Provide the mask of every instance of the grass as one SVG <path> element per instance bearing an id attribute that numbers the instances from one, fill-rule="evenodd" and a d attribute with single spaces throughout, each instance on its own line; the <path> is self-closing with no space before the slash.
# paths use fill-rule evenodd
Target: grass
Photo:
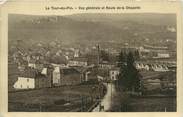
<path id="1" fill-rule="evenodd" d="M 93 89 L 95 88 L 92 87 L 97 87 L 96 83 L 95 85 L 83 85 L 71 86 L 67 86 L 55 88 L 47 88 L 36 90 L 25 91 L 19 92 L 12 92 L 8 94 L 8 111 L 47 111 L 52 112 L 52 111 L 56 112 L 59 111 L 57 112 L 63 111 L 61 112 L 72 111 L 72 112 L 79 111 L 85 111 L 92 105 L 95 100 L 98 95 L 99 97 L 99 92 L 98 88 Z M 60 104 L 56 102 L 63 101 L 68 103 L 62 104 Z M 80 107 L 82 107 L 86 110 L 84 110 Z"/>
<path id="2" fill-rule="evenodd" d="M 168 96 L 164 97 L 158 96 L 160 97 L 153 96 L 155 97 L 151 96 L 145 97 L 147 96 L 141 97 L 132 97 L 127 94 L 123 92 L 124 93 L 117 92 L 114 97 L 113 100 L 112 106 L 110 110 L 108 111 L 115 112 L 165 112 L 165 107 L 167 112 L 176 112 L 176 97 Z"/>
<path id="3" fill-rule="evenodd" d="M 128 111 L 131 112 L 165 112 L 165 110 L 168 112 L 176 112 L 176 97 L 161 98 L 157 97 L 159 98 L 151 98 L 147 97 L 149 98 L 130 98 L 129 102 L 131 102 L 128 105 Z"/>
<path id="4" fill-rule="evenodd" d="M 142 97 L 137 97 L 139 96 L 133 97 L 122 91 L 117 91 L 113 99 L 113 103 L 110 111 L 115 112 L 165 112 L 165 110 L 168 112 L 176 112 L 176 89 L 172 91 L 163 91 L 155 85 L 150 85 L 150 83 L 146 86 L 150 87 L 150 86 L 156 89 L 157 90 L 145 90 L 145 95 Z M 142 72 L 140 73 L 144 75 L 143 76 L 153 77 L 156 76 L 155 78 L 160 77 L 166 79 L 170 81 L 176 80 L 175 72 Z"/>
<path id="5" fill-rule="evenodd" d="M 163 72 L 149 71 L 141 71 L 140 73 L 143 77 L 143 79 L 146 78 L 144 79 L 148 78 L 146 79 L 151 78 L 155 78 L 153 79 L 160 78 L 165 78 L 171 80 L 176 80 L 176 72 L 171 71 Z"/>

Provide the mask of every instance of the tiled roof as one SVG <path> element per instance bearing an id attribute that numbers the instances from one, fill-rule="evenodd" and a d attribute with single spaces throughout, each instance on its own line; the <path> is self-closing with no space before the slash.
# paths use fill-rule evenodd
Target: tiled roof
<path id="1" fill-rule="evenodd" d="M 89 69 L 87 67 L 79 66 L 75 66 L 77 67 L 72 67 L 81 73 L 87 71 Z"/>
<path id="2" fill-rule="evenodd" d="M 40 74 L 42 73 L 37 70 L 32 68 L 30 68 L 29 67 L 24 70 L 26 71 L 21 72 L 19 76 L 21 77 L 28 78 L 42 78 L 47 76 L 44 74 Z"/>
<path id="3" fill-rule="evenodd" d="M 32 59 L 28 62 L 31 63 L 36 63 L 36 60 Z"/>
<path id="4" fill-rule="evenodd" d="M 72 61 L 76 61 L 87 62 L 88 61 L 87 58 L 81 57 L 76 57 L 70 60 Z"/>
<path id="5" fill-rule="evenodd" d="M 63 68 L 65 69 L 61 69 L 61 73 L 63 73 L 65 75 L 76 74 L 80 74 L 80 72 L 73 68 Z"/>
<path id="6" fill-rule="evenodd" d="M 30 68 L 26 68 L 25 71 L 24 71 L 20 73 L 20 77 L 33 78 L 35 78 L 38 72 L 37 71 L 37 70 Z"/>

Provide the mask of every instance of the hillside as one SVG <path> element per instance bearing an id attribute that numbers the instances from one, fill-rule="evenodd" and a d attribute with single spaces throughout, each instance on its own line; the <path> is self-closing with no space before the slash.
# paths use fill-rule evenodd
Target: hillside
<path id="1" fill-rule="evenodd" d="M 127 42 L 131 44 L 141 44 L 145 42 L 143 41 L 147 38 L 152 41 L 146 43 L 157 44 L 162 44 L 160 43 L 168 39 L 172 40 L 176 42 L 176 33 L 167 31 L 167 26 L 172 26 L 176 28 L 175 15 L 171 14 L 112 14 L 80 14 L 65 16 L 51 16 L 47 17 L 47 16 L 24 15 L 10 14 L 9 17 L 9 32 L 8 30 L 9 41 L 14 41 L 19 39 L 24 40 L 30 43 L 33 43 L 41 41 L 45 42 L 49 42 L 53 40 L 58 39 L 64 43 L 69 44 L 78 43 L 82 43 L 86 44 L 90 43 L 107 42 L 112 42 L 110 41 L 121 43 Z M 164 44 L 166 43 L 161 43 Z"/>

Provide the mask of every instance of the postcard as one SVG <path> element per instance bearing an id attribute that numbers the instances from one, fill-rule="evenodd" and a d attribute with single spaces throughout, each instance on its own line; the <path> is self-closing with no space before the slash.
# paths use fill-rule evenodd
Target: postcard
<path id="1" fill-rule="evenodd" d="M 0 113 L 0 117 L 19 116 L 66 116 L 70 117 L 75 116 L 155 116 L 171 116 L 182 117 L 183 113 L 182 98 L 183 98 L 182 85 L 182 60 L 182 27 L 181 2 L 177 1 L 144 1 L 100 0 L 84 0 L 45 1 L 43 0 L 37 1 L 11 0 L 1 4 L 1 60 L 1 77 L 0 84 L 1 82 L 0 94 L 1 92 Z"/>

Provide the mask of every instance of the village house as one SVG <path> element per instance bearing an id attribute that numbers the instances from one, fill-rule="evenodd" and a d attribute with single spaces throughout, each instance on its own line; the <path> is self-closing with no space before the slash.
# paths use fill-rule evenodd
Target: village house
<path id="1" fill-rule="evenodd" d="M 28 67 L 35 68 L 36 68 L 36 60 L 31 59 L 31 60 L 28 61 Z"/>
<path id="2" fill-rule="evenodd" d="M 145 62 L 141 61 L 139 61 L 135 62 L 135 64 L 136 69 L 137 69 L 141 71 L 145 71 L 143 70 L 148 71 L 163 71 L 161 72 L 165 71 L 169 71 L 168 66 L 166 63 L 167 62 L 161 62 L 157 63 L 156 61 L 143 61 Z"/>
<path id="3" fill-rule="evenodd" d="M 114 63 L 110 63 L 107 61 L 101 61 L 103 62 L 99 63 L 99 68 L 104 69 L 111 69 L 115 67 L 115 64 Z"/>
<path id="4" fill-rule="evenodd" d="M 88 61 L 87 58 L 81 57 L 76 57 L 70 60 L 69 61 L 68 65 L 71 66 L 87 66 L 88 65 Z"/>
<path id="5" fill-rule="evenodd" d="M 41 68 L 42 70 L 44 66 L 43 61 L 31 59 L 28 63 L 28 67 L 29 67 L 40 70 Z"/>
<path id="6" fill-rule="evenodd" d="M 73 68 L 65 68 L 55 67 L 54 71 L 53 72 L 53 86 L 58 86 L 69 85 L 73 85 L 80 84 L 82 81 L 82 74 L 80 72 Z"/>
<path id="7" fill-rule="evenodd" d="M 137 63 L 135 64 L 136 68 L 136 69 L 140 70 L 144 70 L 149 71 L 150 69 L 150 65 L 141 63 Z"/>
<path id="8" fill-rule="evenodd" d="M 82 67 L 84 66 L 79 66 L 75 67 L 72 68 L 74 68 L 81 73 L 81 76 L 82 82 L 93 81 L 97 81 L 97 79 L 98 69 L 96 67 L 92 66 Z"/>
<path id="9" fill-rule="evenodd" d="M 28 64 L 27 61 L 22 60 L 24 59 L 19 59 L 17 64 L 18 66 L 19 71 L 24 71 Z"/>
<path id="10" fill-rule="evenodd" d="M 169 58 L 170 57 L 169 53 L 157 53 L 157 58 Z"/>
<path id="11" fill-rule="evenodd" d="M 169 71 L 169 69 L 165 66 L 158 64 L 154 64 L 156 65 L 152 65 L 152 70 L 155 71 L 161 71 L 162 72 Z"/>
<path id="12" fill-rule="evenodd" d="M 52 81 L 54 86 L 60 86 L 60 67 L 58 66 L 54 68 L 53 73 L 53 81 Z"/>
<path id="13" fill-rule="evenodd" d="M 52 73 L 51 69 L 45 68 L 44 67 L 40 73 L 38 70 L 37 70 L 33 68 L 27 68 L 27 69 L 23 71 L 25 72 L 20 73 L 19 77 L 18 75 L 18 80 L 14 83 L 13 87 L 16 89 L 35 89 L 40 88 L 51 87 L 52 85 L 52 76 L 51 71 Z"/>
<path id="14" fill-rule="evenodd" d="M 80 52 L 79 49 L 75 49 L 74 52 L 74 56 L 75 58 L 80 56 Z"/>
<path id="15" fill-rule="evenodd" d="M 77 69 L 71 68 L 64 68 L 66 69 L 61 69 L 61 85 L 73 85 L 80 84 L 82 81 L 81 77 L 81 73 L 76 70 Z"/>
<path id="16" fill-rule="evenodd" d="M 103 69 L 99 68 L 98 70 L 97 77 L 99 81 L 106 81 L 110 79 L 109 76 L 109 69 Z"/>
<path id="17" fill-rule="evenodd" d="M 120 69 L 116 67 L 117 68 L 113 68 L 109 70 L 109 74 L 110 80 L 113 80 L 114 81 L 118 79 L 118 76 L 120 72 L 119 71 Z"/>

